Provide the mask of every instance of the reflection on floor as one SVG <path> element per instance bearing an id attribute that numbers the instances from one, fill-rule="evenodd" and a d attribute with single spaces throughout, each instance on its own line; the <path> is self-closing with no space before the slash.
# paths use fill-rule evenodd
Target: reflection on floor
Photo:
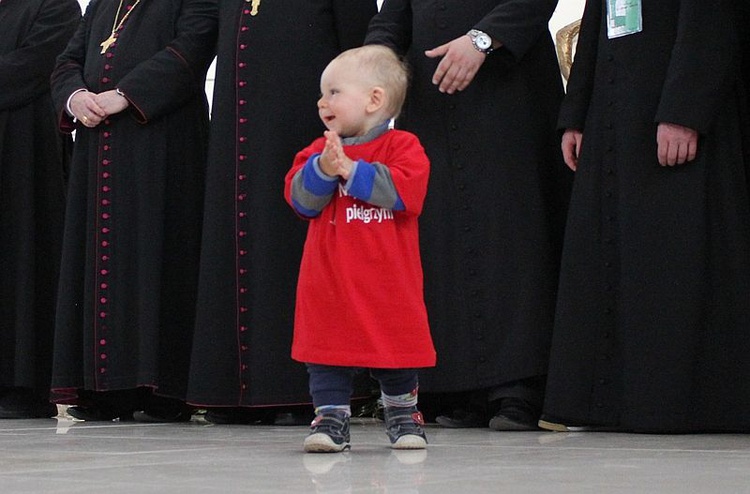
<path id="1" fill-rule="evenodd" d="M 493 432 L 487 429 L 450 430 L 428 425 L 428 451 L 391 451 L 381 423 L 373 419 L 356 419 L 352 425 L 352 451 L 342 454 L 303 454 L 301 447 L 307 427 L 225 426 L 211 425 L 198 418 L 183 424 L 87 423 L 61 418 L 41 420 L 0 420 L 0 492 L 5 493 L 252 493 L 555 493 L 750 493 L 750 435 L 681 435 L 667 436 L 593 433 Z"/>

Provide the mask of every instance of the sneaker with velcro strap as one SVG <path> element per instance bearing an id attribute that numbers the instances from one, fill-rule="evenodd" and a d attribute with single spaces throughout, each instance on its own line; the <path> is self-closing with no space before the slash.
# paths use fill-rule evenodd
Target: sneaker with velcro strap
<path id="1" fill-rule="evenodd" d="M 341 452 L 350 448 L 350 415 L 342 411 L 333 411 L 320 414 L 312 421 L 310 434 L 304 439 L 304 451 L 312 453 L 332 453 Z"/>
<path id="2" fill-rule="evenodd" d="M 414 449 L 425 449 L 427 444 L 426 436 L 422 428 L 424 421 L 422 414 L 417 410 L 416 406 L 406 407 L 393 407 L 385 406 L 385 420 L 386 432 L 391 443 L 391 448 L 403 450 Z"/>

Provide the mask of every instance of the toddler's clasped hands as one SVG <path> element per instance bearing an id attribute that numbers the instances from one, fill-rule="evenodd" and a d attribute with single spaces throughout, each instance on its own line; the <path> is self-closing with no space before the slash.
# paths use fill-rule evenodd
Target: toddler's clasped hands
<path id="1" fill-rule="evenodd" d="M 326 175 L 333 176 L 339 176 L 347 181 L 355 162 L 349 158 L 344 151 L 340 136 L 334 131 L 327 130 L 323 133 L 326 138 L 326 144 L 321 154 L 319 163 L 321 169 Z"/>

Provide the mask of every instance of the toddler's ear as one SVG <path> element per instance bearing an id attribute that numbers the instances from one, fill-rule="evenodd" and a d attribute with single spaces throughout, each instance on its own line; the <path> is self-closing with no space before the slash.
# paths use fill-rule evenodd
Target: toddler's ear
<path id="1" fill-rule="evenodd" d="M 368 112 L 373 113 L 378 111 L 385 106 L 386 101 L 387 97 L 383 87 L 376 86 L 371 89 L 370 94 L 370 101 L 366 108 Z"/>

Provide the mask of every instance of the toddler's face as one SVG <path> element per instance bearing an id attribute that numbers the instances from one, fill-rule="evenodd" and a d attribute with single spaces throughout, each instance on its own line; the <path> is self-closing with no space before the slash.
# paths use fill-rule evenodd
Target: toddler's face
<path id="1" fill-rule="evenodd" d="M 343 137 L 361 136 L 367 132 L 367 106 L 370 101 L 370 89 L 358 73 L 351 60 L 333 60 L 324 71 L 321 77 L 321 96 L 318 102 L 318 109 L 320 118 L 328 129 L 336 132 Z"/>

